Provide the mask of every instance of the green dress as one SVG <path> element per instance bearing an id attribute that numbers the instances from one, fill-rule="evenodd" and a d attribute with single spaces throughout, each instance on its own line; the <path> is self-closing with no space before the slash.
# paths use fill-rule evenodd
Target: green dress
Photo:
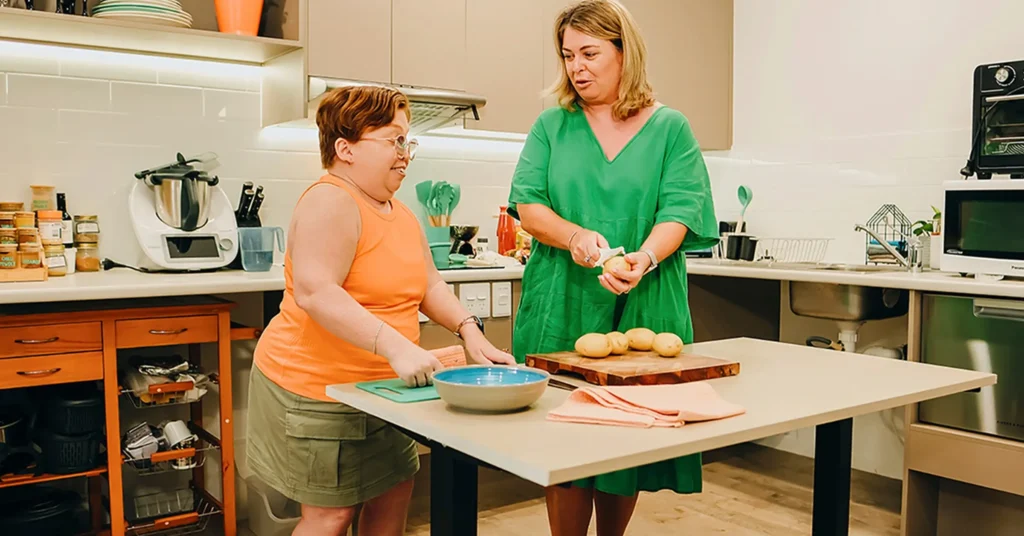
<path id="1" fill-rule="evenodd" d="M 541 204 L 552 208 L 560 217 L 603 235 L 612 247 L 623 246 L 627 252 L 637 251 L 657 223 L 677 221 L 688 228 L 682 247 L 644 277 L 631 293 L 617 296 L 602 287 L 597 278 L 601 269 L 586 269 L 574 263 L 570 252 L 535 242 L 523 276 L 521 302 L 514 328 L 513 353 L 521 364 L 527 354 L 572 350 L 577 337 L 589 332 L 625 331 L 634 327 L 646 327 L 658 332 L 674 332 L 689 344 L 694 338 L 688 303 L 684 250 L 704 249 L 718 242 L 718 229 L 707 170 L 697 142 L 686 118 L 673 108 L 660 107 L 612 161 L 607 159 L 582 111 L 570 112 L 562 108 L 550 108 L 541 114 L 530 131 L 513 176 L 508 212 L 518 219 L 518 204 Z M 593 488 L 606 493 L 631 497 L 640 491 L 673 490 L 682 494 L 702 491 L 701 454 L 697 454 L 575 481 L 573 485 Z"/>

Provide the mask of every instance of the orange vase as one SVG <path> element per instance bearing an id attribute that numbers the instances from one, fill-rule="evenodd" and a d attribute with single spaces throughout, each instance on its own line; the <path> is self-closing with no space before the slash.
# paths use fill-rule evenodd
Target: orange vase
<path id="1" fill-rule="evenodd" d="M 263 0 L 215 0 L 215 6 L 219 32 L 241 35 L 257 36 L 263 8 Z"/>

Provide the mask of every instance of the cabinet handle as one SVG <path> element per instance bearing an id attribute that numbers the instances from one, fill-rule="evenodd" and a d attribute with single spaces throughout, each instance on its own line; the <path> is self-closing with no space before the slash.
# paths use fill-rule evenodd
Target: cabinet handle
<path id="1" fill-rule="evenodd" d="M 973 301 L 973 313 L 975 317 L 1007 320 L 1024 321 L 1024 302 L 1012 300 L 1006 300 L 982 298 L 975 298 Z"/>
<path id="2" fill-rule="evenodd" d="M 21 376 L 35 377 L 42 376 L 46 376 L 54 374 L 60 371 L 62 369 L 58 367 L 59 368 L 48 369 L 50 370 L 24 371 L 18 371 L 17 374 Z"/>
<path id="3" fill-rule="evenodd" d="M 59 340 L 59 337 L 53 337 L 46 339 L 16 339 L 14 343 L 21 344 L 45 344 L 55 342 Z"/>
<path id="4" fill-rule="evenodd" d="M 149 333 L 155 335 L 177 335 L 186 332 L 188 328 L 181 328 L 176 330 L 149 330 Z"/>

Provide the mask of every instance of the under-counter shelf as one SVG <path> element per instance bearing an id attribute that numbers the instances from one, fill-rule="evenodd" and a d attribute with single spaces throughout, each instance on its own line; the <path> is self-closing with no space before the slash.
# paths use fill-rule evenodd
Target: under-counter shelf
<path id="1" fill-rule="evenodd" d="M 200 401 L 202 397 L 192 400 L 185 396 L 196 386 L 192 380 L 183 382 L 172 382 L 150 385 L 147 392 L 154 400 L 158 399 L 162 402 L 148 402 L 143 400 L 131 390 L 123 387 L 120 388 L 120 395 L 128 398 L 137 409 L 174 406 L 179 405 L 189 405 Z M 219 386 L 219 376 L 216 372 L 208 375 L 210 384 Z"/>
<path id="2" fill-rule="evenodd" d="M 204 492 L 197 490 L 181 490 L 190 491 L 194 494 L 194 506 L 187 512 L 169 515 L 152 520 L 131 525 L 127 529 L 127 534 L 138 535 L 144 535 L 181 536 L 205 532 L 210 518 L 223 512 L 223 508 L 221 504 Z M 160 503 L 156 503 L 144 505 L 139 503 L 144 497 L 136 498 L 136 510 L 147 509 L 154 512 L 163 509 L 176 509 L 184 496 L 179 492 L 178 496 L 174 498 L 169 497 Z"/>
<path id="3" fill-rule="evenodd" d="M 99 467 L 87 471 L 68 474 L 53 474 L 31 475 L 6 475 L 0 476 L 0 489 L 5 488 L 44 483 L 82 477 L 92 477 L 107 473 L 107 467 Z"/>
<path id="4" fill-rule="evenodd" d="M 61 46 L 72 46 L 135 53 L 147 53 L 178 57 L 237 62 L 261 65 L 275 58 L 303 48 L 300 41 L 263 37 L 243 36 L 204 30 L 177 28 L 19 9 L 0 8 L 0 39 L 12 39 Z"/>

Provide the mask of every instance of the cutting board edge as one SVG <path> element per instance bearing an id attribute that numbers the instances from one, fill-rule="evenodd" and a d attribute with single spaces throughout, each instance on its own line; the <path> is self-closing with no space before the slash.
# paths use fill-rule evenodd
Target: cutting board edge
<path id="1" fill-rule="evenodd" d="M 735 376 L 740 373 L 740 363 L 736 361 L 730 361 L 718 358 L 723 363 L 700 369 L 693 369 L 625 376 L 607 372 L 575 367 L 571 364 L 549 359 L 539 354 L 527 354 L 526 359 L 526 364 L 554 375 L 563 372 L 581 376 L 589 383 L 601 386 L 676 384 Z M 712 370 L 717 370 L 718 374 L 712 375 L 708 373 Z"/>

